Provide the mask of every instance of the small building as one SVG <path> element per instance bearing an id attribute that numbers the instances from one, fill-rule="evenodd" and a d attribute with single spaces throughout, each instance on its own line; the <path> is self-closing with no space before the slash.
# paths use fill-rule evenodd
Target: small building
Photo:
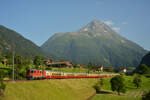
<path id="1" fill-rule="evenodd" d="M 102 70 L 103 72 L 103 65 L 101 65 L 99 67 L 101 72 Z"/>
<path id="2" fill-rule="evenodd" d="M 66 61 L 62 62 L 54 62 L 47 64 L 48 66 L 55 67 L 63 67 L 72 68 L 73 66 L 73 64 L 69 61 Z"/>
<path id="3" fill-rule="evenodd" d="M 7 65 L 7 59 L 6 58 L 2 60 L 2 64 L 5 65 Z"/>
<path id="4" fill-rule="evenodd" d="M 103 71 L 103 65 L 99 65 L 101 66 L 95 66 L 93 70 L 94 72 L 97 71 Z"/>
<path id="5" fill-rule="evenodd" d="M 104 66 L 103 71 L 108 72 L 114 72 L 114 68 L 112 67 L 105 67 Z"/>
<path id="6" fill-rule="evenodd" d="M 81 69 L 85 67 L 87 65 L 81 64 L 75 64 L 74 67 L 76 68 L 80 68 Z"/>
<path id="7" fill-rule="evenodd" d="M 127 71 L 127 69 L 126 68 L 122 68 L 121 67 L 120 72 L 126 73 Z"/>
<path id="8" fill-rule="evenodd" d="M 48 59 L 44 59 L 44 64 L 47 65 L 51 64 L 52 63 L 52 59 L 46 58 Z"/>

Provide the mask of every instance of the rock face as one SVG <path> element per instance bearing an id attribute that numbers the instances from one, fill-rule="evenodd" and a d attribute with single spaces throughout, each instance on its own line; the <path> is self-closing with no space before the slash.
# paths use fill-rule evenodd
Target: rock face
<path id="1" fill-rule="evenodd" d="M 5 27 L 0 25 L 0 55 L 4 55 L 8 53 L 11 53 L 12 51 L 12 49 L 13 47 L 17 55 L 18 54 L 24 56 L 31 56 L 29 57 L 33 56 L 38 55 L 46 56 L 46 54 L 42 51 L 43 50 L 31 41 L 27 39 L 26 39 L 18 33 Z"/>
<path id="2" fill-rule="evenodd" d="M 58 33 L 49 38 L 42 46 L 42 49 L 46 51 L 47 52 L 54 54 L 60 57 L 71 61 L 74 63 L 87 64 L 90 62 L 94 63 L 95 64 L 100 64 L 106 66 L 111 66 L 118 67 L 122 66 L 126 67 L 131 66 L 137 66 L 139 63 L 141 59 L 146 52 L 143 48 L 136 44 L 122 37 L 113 30 L 110 27 L 100 21 L 94 20 L 87 24 L 87 25 L 76 32 Z"/>
<path id="3" fill-rule="evenodd" d="M 149 68 L 150 66 L 150 52 L 144 56 L 141 62 L 141 64 L 146 64 Z"/>

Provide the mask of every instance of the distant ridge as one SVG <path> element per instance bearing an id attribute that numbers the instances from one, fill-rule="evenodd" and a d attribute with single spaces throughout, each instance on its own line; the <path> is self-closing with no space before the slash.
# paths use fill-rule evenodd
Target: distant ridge
<path id="1" fill-rule="evenodd" d="M 141 64 L 146 64 L 149 68 L 150 66 L 150 52 L 144 56 L 141 62 Z"/>
<path id="2" fill-rule="evenodd" d="M 0 55 L 5 55 L 12 52 L 12 48 L 14 47 L 16 54 L 28 57 L 31 57 L 36 55 L 47 56 L 45 52 L 42 51 L 40 47 L 39 47 L 31 41 L 23 37 L 23 36 L 16 32 L 1 25 L 0 26 Z"/>
<path id="3" fill-rule="evenodd" d="M 110 28 L 109 26 L 102 22 L 95 20 L 94 20 L 87 24 L 87 25 L 76 32 L 71 32 L 61 33 L 55 34 L 51 37 L 41 46 L 44 51 L 54 54 L 60 57 L 60 58 L 64 58 L 73 62 L 74 63 L 89 64 L 87 63 L 91 62 L 95 64 L 101 64 L 105 66 L 110 66 L 119 67 L 121 66 L 126 67 L 137 66 L 140 62 L 142 58 L 142 57 L 148 52 L 135 43 L 131 41 L 126 39 Z"/>

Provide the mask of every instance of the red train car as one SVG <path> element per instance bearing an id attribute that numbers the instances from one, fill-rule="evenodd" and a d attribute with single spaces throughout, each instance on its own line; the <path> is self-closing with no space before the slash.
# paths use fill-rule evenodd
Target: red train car
<path id="1" fill-rule="evenodd" d="M 27 79 L 40 79 L 44 78 L 45 74 L 45 71 L 44 70 L 30 69 L 31 70 L 27 70 Z"/>
<path id="2" fill-rule="evenodd" d="M 117 74 L 95 74 L 81 73 L 66 72 L 53 71 L 47 70 L 45 70 L 31 69 L 27 71 L 27 79 L 56 79 L 60 78 L 58 79 L 67 78 L 100 78 L 107 77 L 111 77 L 115 75 L 119 75 Z"/>

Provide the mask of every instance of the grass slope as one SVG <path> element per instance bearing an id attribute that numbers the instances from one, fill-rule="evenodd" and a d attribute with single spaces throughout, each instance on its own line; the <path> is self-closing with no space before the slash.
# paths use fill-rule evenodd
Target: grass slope
<path id="1" fill-rule="evenodd" d="M 68 79 L 64 80 L 45 80 L 39 81 L 21 82 L 8 82 L 7 85 L 4 95 L 3 100 L 85 100 L 90 96 L 95 93 L 95 89 L 94 91 L 93 86 L 97 81 L 97 79 Z"/>
<path id="2" fill-rule="evenodd" d="M 126 83 L 127 91 L 125 94 L 121 94 L 120 96 L 115 93 L 111 91 L 110 80 L 110 78 L 104 79 L 104 83 L 105 85 L 103 86 L 103 90 L 110 92 L 111 93 L 106 94 L 108 93 L 104 94 L 98 94 L 91 100 L 141 100 L 141 97 L 144 91 L 150 90 L 150 84 L 149 86 L 150 80 L 150 78 L 148 78 L 142 77 L 142 84 L 141 88 L 137 89 L 132 82 L 133 81 L 133 77 L 127 76 L 124 77 L 126 82 L 124 83 Z"/>

